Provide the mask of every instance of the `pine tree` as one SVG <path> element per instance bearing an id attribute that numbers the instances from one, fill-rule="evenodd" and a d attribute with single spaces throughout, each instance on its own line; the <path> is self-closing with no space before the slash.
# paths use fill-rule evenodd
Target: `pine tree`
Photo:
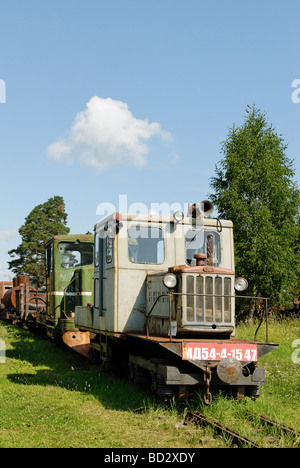
<path id="1" fill-rule="evenodd" d="M 44 258 L 44 253 L 45 243 L 55 235 L 64 234 L 68 233 L 69 229 L 66 225 L 67 215 L 65 212 L 65 207 L 63 198 L 59 196 L 54 196 L 44 203 L 36 206 L 25 219 L 25 223 L 20 227 L 19 232 L 22 239 L 21 244 L 15 249 L 8 251 L 9 255 L 14 259 L 9 264 L 9 268 L 16 274 L 26 274 L 30 276 L 32 283 L 37 287 L 41 287 L 44 282 L 45 267 Z"/>
<path id="2" fill-rule="evenodd" d="M 216 167 L 216 177 L 211 178 L 211 187 L 216 191 L 210 196 L 218 209 L 220 216 L 232 220 L 234 224 L 234 233 L 236 268 L 237 275 L 246 277 L 249 283 L 249 295 L 269 296 L 273 304 L 283 305 L 292 300 L 299 292 L 297 278 L 299 278 L 299 213 L 300 191 L 294 179 L 293 161 L 286 156 L 287 147 L 282 138 L 267 121 L 266 115 L 255 107 L 248 107 L 245 122 L 241 127 L 233 126 L 229 131 L 228 138 L 221 144 L 224 157 Z"/>

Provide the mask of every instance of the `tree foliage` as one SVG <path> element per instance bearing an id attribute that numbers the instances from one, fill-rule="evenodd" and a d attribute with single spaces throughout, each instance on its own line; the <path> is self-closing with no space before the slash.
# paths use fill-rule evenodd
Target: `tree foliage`
<path id="1" fill-rule="evenodd" d="M 25 219 L 25 223 L 20 227 L 19 232 L 22 240 L 20 245 L 15 249 L 8 251 L 9 255 L 14 259 L 9 262 L 9 268 L 16 274 L 26 274 L 30 276 L 33 283 L 38 287 L 42 286 L 44 282 L 45 265 L 44 260 L 44 253 L 45 243 L 55 235 L 64 234 L 68 233 L 69 229 L 66 225 L 67 215 L 65 212 L 65 207 L 63 198 L 59 196 L 54 196 L 44 203 L 36 206 Z"/>
<path id="2" fill-rule="evenodd" d="M 216 167 L 216 176 L 211 179 L 211 187 L 216 191 L 210 196 L 221 216 L 232 220 L 234 224 L 234 233 L 236 268 L 237 275 L 246 277 L 249 282 L 249 295 L 269 296 L 274 304 L 282 305 L 291 300 L 299 293 L 297 278 L 299 278 L 299 211 L 300 191 L 294 179 L 293 161 L 286 156 L 287 147 L 282 138 L 267 121 L 266 115 L 255 107 L 248 107 L 244 124 L 239 127 L 233 126 L 229 131 L 228 137 L 222 144 L 223 158 Z"/>

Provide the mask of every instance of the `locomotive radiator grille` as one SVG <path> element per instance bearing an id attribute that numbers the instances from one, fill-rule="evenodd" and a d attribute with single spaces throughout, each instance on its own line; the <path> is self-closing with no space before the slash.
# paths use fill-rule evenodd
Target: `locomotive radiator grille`
<path id="1" fill-rule="evenodd" d="M 225 276 L 211 276 L 187 275 L 183 275 L 186 279 L 186 321 L 189 323 L 231 323 L 232 319 L 231 295 L 232 285 L 232 278 Z"/>

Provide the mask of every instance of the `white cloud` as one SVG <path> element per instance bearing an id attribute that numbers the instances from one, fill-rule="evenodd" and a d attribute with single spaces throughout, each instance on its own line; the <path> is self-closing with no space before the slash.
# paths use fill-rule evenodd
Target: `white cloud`
<path id="1" fill-rule="evenodd" d="M 4 231 L 0 231 L 0 241 L 7 241 L 16 238 L 18 235 L 18 230 L 16 229 L 12 229 L 14 230 Z"/>
<path id="2" fill-rule="evenodd" d="M 0 264 L 0 281 L 12 281 L 12 277 L 14 276 L 10 270 L 4 266 Z"/>
<path id="3" fill-rule="evenodd" d="M 128 164 L 138 167 L 146 166 L 147 156 L 150 150 L 147 142 L 153 137 L 158 137 L 165 141 L 171 140 L 171 134 L 163 129 L 159 123 L 150 123 L 147 119 L 141 120 L 134 117 L 126 103 L 109 98 L 103 99 L 94 95 L 87 104 L 85 110 L 77 114 L 69 132 L 67 138 L 56 141 L 48 147 L 48 155 L 47 160 L 54 161 L 63 161 L 71 163 L 78 155 L 82 164 L 101 171 L 107 168 L 117 166 L 121 164 Z"/>

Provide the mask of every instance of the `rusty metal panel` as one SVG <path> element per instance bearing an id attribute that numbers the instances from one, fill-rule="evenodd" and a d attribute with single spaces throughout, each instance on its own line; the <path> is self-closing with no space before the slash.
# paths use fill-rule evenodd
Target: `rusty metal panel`
<path id="1" fill-rule="evenodd" d="M 68 332 L 66 332 L 62 335 L 63 341 L 64 343 L 74 351 L 88 358 L 89 357 L 89 353 L 90 335 L 88 332 L 72 331 Z"/>
<path id="2" fill-rule="evenodd" d="M 2 299 L 7 291 L 13 287 L 13 282 L 9 281 L 1 281 L 0 284 L 0 303 Z"/>
<path id="3" fill-rule="evenodd" d="M 18 314 L 24 313 L 26 308 L 28 316 L 29 310 L 36 310 L 40 306 L 44 307 L 45 301 L 45 293 L 38 291 L 34 287 L 30 286 L 30 280 L 29 276 L 25 275 L 21 275 L 14 278 L 13 284 L 12 288 L 7 290 L 2 299 L 2 303 L 6 309 L 15 309 Z M 26 289 L 26 295 L 24 294 Z"/>

